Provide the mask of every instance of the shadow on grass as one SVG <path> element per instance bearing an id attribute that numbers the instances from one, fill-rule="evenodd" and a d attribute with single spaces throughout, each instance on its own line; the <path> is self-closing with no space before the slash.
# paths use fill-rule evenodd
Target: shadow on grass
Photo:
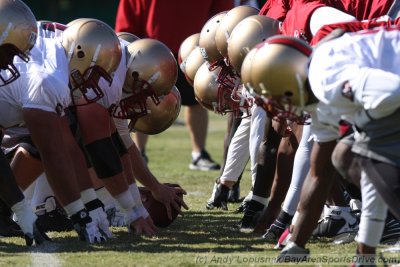
<path id="1" fill-rule="evenodd" d="M 57 235 L 52 245 L 29 249 L 23 246 L 8 242 L 4 243 L 0 241 L 0 251 L 3 253 L 25 253 L 31 251 L 52 253 L 71 252 L 98 252 L 102 251 L 127 252 L 147 252 L 158 253 L 175 252 L 198 253 L 206 253 L 210 252 L 219 253 L 248 252 L 257 252 L 271 250 L 267 248 L 267 244 L 257 235 L 241 233 L 235 225 L 238 221 L 238 217 L 231 213 L 219 211 L 186 211 L 184 217 L 180 217 L 171 225 L 167 228 L 160 229 L 159 235 L 154 238 L 139 237 L 128 233 L 126 228 L 112 228 L 115 238 L 105 243 L 97 244 L 87 244 L 77 240 L 76 235 L 70 233 L 65 235 Z"/>

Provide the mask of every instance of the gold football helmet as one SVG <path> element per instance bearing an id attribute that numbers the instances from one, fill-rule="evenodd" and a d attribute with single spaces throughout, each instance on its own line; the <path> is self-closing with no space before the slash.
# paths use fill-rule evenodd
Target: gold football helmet
<path id="1" fill-rule="evenodd" d="M 300 39 L 288 36 L 278 35 L 268 39 L 262 44 L 258 46 L 258 49 L 252 61 L 249 72 L 250 78 L 250 88 L 256 96 L 261 96 L 266 100 L 266 104 L 273 108 L 275 114 L 273 115 L 300 123 L 304 123 L 306 116 L 301 113 L 309 99 L 309 95 L 306 86 L 306 82 L 308 75 L 308 62 L 313 49 L 306 42 Z"/>
<path id="2" fill-rule="evenodd" d="M 219 67 L 215 68 L 214 70 L 210 71 L 208 67 L 207 62 L 204 62 L 199 68 L 195 76 L 193 85 L 196 98 L 207 107 L 213 111 L 217 112 L 218 104 L 218 91 L 219 83 L 217 82 Z"/>
<path id="3" fill-rule="evenodd" d="M 69 64 L 69 68 L 71 88 L 71 94 L 74 104 L 85 104 L 94 102 L 104 96 L 102 91 L 98 84 L 99 79 L 102 77 L 111 84 L 112 80 L 112 76 L 119 64 L 121 59 L 121 48 L 119 40 L 112 28 L 105 23 L 95 19 L 81 19 L 69 25 L 64 31 L 62 37 L 62 44 L 67 54 Z M 89 99 L 88 90 L 92 90 L 95 96 Z"/>
<path id="4" fill-rule="evenodd" d="M 164 131 L 170 127 L 174 123 L 180 112 L 181 104 L 181 97 L 179 92 L 176 86 L 173 86 L 172 90 L 166 95 L 160 97 L 160 103 L 157 105 L 152 101 L 148 98 L 147 103 L 148 115 L 141 117 L 135 122 L 131 121 L 129 126 L 131 130 L 133 129 L 137 131 L 145 134 L 152 135 L 158 134 Z"/>
<path id="5" fill-rule="evenodd" d="M 19 0 L 0 0 L 0 71 L 5 70 L 9 75 L 0 74 L 0 86 L 3 86 L 12 82 L 17 79 L 20 75 L 13 62 L 15 56 L 17 56 L 27 63 L 29 59 L 28 52 L 32 49 L 36 41 L 38 31 L 35 17 L 28 6 L 23 2 Z"/>
<path id="6" fill-rule="evenodd" d="M 237 90 L 239 88 L 239 84 L 231 87 L 227 87 L 218 82 L 218 77 L 221 67 L 217 66 L 211 70 L 208 67 L 208 63 L 204 62 L 198 70 L 195 76 L 194 83 L 194 90 L 196 98 L 204 107 L 219 114 L 224 114 L 228 112 L 232 112 L 238 117 L 242 110 L 249 115 L 249 109 L 252 104 L 248 99 L 243 98 Z"/>
<path id="7" fill-rule="evenodd" d="M 279 26 L 280 22 L 274 19 L 264 16 L 258 15 L 254 15 L 248 17 L 244 19 L 235 26 L 228 40 L 227 52 L 230 63 L 236 71 L 240 73 L 242 64 L 245 57 L 250 50 L 257 44 L 262 42 L 268 38 L 274 35 L 279 34 Z"/>
<path id="8" fill-rule="evenodd" d="M 140 39 L 139 37 L 131 33 L 125 32 L 118 32 L 117 35 L 117 37 L 130 43 L 134 42 L 135 41 Z"/>
<path id="9" fill-rule="evenodd" d="M 235 26 L 241 21 L 245 18 L 252 15 L 256 15 L 259 13 L 259 9 L 249 6 L 237 6 L 226 13 L 226 15 L 223 19 L 218 28 L 216 32 L 215 39 L 217 48 L 221 55 L 225 58 L 228 56 L 227 51 L 227 42 Z"/>
<path id="10" fill-rule="evenodd" d="M 146 101 L 149 96 L 157 106 L 160 97 L 168 94 L 177 81 L 178 70 L 177 63 L 174 56 L 168 47 L 160 41 L 153 39 L 145 38 L 134 41 L 127 46 L 127 72 L 123 86 L 123 96 L 118 105 L 114 107 L 111 112 L 114 117 L 134 120 L 147 114 L 147 106 Z"/>
<path id="11" fill-rule="evenodd" d="M 183 61 L 185 61 L 193 49 L 197 47 L 199 43 L 200 33 L 195 33 L 186 38 L 181 44 L 178 53 L 178 63 L 181 65 Z"/>
<path id="12" fill-rule="evenodd" d="M 182 71 L 185 75 L 187 82 L 193 86 L 194 79 L 197 72 L 200 67 L 205 61 L 205 60 L 202 55 L 200 49 L 200 47 L 195 47 L 191 53 L 189 55 L 186 60 L 182 62 L 181 67 Z"/>
<path id="13" fill-rule="evenodd" d="M 199 46 L 201 50 L 203 58 L 211 65 L 218 63 L 223 57 L 218 50 L 215 38 L 217 30 L 228 11 L 224 11 L 215 15 L 206 22 L 202 29 L 200 33 L 199 42 Z"/>

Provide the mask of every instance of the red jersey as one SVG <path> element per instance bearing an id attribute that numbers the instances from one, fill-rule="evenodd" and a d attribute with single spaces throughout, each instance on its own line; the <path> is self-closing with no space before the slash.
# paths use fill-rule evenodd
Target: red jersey
<path id="1" fill-rule="evenodd" d="M 288 12 L 285 19 L 282 24 L 282 33 L 286 35 L 294 36 L 295 37 L 300 38 L 310 43 L 312 37 L 311 31 L 309 25 L 311 17 L 314 11 L 318 8 L 326 6 L 326 4 L 324 4 L 319 1 L 308 1 L 310 2 L 297 1 L 295 0 L 292 5 L 290 10 Z"/>
<path id="2" fill-rule="evenodd" d="M 261 9 L 259 13 L 259 15 L 263 15 L 280 21 L 284 21 L 286 15 L 289 10 L 292 3 L 292 0 L 267 0 L 266 2 Z"/>
<path id="3" fill-rule="evenodd" d="M 338 28 L 342 29 L 346 32 L 355 32 L 363 30 L 372 29 L 377 27 L 386 26 L 386 27 L 396 25 L 400 25 L 400 18 L 399 18 L 395 20 L 381 20 L 359 21 L 339 23 L 324 25 L 316 34 L 313 38 L 310 44 L 315 45 L 323 38 L 334 30 Z"/>
<path id="4" fill-rule="evenodd" d="M 224 11 L 228 11 L 234 7 L 233 0 L 203 0 L 199 1 L 179 0 L 120 0 L 119 6 L 117 12 L 115 30 L 117 32 L 129 32 L 134 34 L 141 38 L 151 38 L 159 40 L 168 46 L 176 56 L 182 41 L 192 34 L 200 32 L 202 28 L 209 18 L 218 13 Z"/>
<path id="5" fill-rule="evenodd" d="M 387 14 L 390 8 L 393 3 L 393 0 L 342 0 L 338 1 L 332 0 L 328 0 L 328 5 L 338 9 L 342 11 L 352 15 L 359 20 L 370 20 Z"/>
<path id="6" fill-rule="evenodd" d="M 289 35 L 301 38 L 310 43 L 313 37 L 311 33 L 309 25 L 312 14 L 319 7 L 329 6 L 338 9 L 355 17 L 359 20 L 370 20 L 387 14 L 394 0 L 294 0 L 290 10 L 289 10 L 283 23 L 282 24 L 282 30 L 283 34 Z"/>

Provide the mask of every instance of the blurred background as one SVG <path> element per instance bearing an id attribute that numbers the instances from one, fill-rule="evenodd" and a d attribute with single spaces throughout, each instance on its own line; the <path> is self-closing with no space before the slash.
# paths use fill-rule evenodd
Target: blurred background
<path id="1" fill-rule="evenodd" d="M 35 15 L 37 20 L 46 20 L 53 21 L 65 24 L 74 19 L 86 17 L 99 19 L 109 24 L 113 29 L 115 25 L 115 16 L 119 1 L 117 0 L 23 0 L 32 10 Z M 267 1 L 265 0 L 257 0 L 260 7 Z M 197 2 L 202 0 L 193 0 Z M 227 0 L 219 0 L 223 2 Z M 245 1 L 239 1 L 240 2 L 247 2 Z"/>

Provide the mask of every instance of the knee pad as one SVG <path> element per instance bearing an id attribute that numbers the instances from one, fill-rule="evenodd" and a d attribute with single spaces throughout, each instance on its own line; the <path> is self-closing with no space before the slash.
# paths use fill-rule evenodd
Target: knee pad
<path id="1" fill-rule="evenodd" d="M 115 147 L 111 138 L 112 137 L 107 137 L 93 142 L 85 146 L 85 148 L 88 153 L 91 162 L 97 174 L 98 178 L 103 179 L 108 178 L 122 172 L 122 165 L 118 151 Z"/>

